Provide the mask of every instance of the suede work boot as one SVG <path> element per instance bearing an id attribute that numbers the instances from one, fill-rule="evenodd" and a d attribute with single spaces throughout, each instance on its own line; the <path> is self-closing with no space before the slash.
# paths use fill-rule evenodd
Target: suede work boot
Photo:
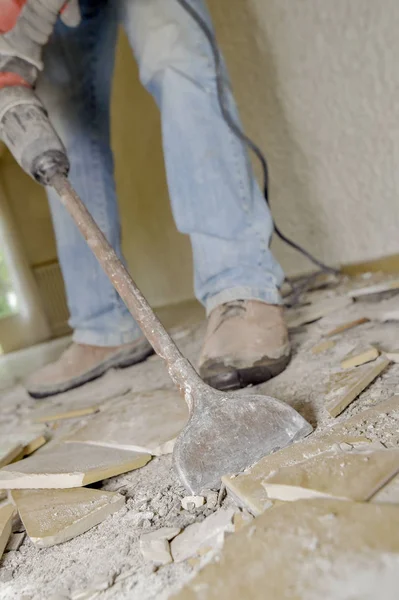
<path id="1" fill-rule="evenodd" d="M 99 377 L 112 368 L 124 368 L 143 361 L 154 352 L 152 347 L 144 337 L 140 337 L 139 339 L 131 343 L 115 347 L 104 347 L 84 345 L 74 343 L 62 354 L 58 360 L 47 365 L 28 378 L 26 385 L 27 392 L 34 398 L 40 399 L 73 389 Z"/>
<path id="2" fill-rule="evenodd" d="M 282 307 L 252 300 L 237 300 L 226 303 L 215 308 L 209 316 L 205 339 L 199 362 L 199 371 L 202 378 L 212 387 L 222 390 L 231 390 L 262 383 L 277 375 L 285 369 L 290 359 L 290 347 L 287 328 L 284 321 Z"/>

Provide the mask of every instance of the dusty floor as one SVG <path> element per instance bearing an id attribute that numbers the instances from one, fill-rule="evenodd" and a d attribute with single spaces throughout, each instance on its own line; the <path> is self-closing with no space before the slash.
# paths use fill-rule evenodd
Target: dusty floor
<path id="1" fill-rule="evenodd" d="M 185 494 L 173 471 L 170 456 L 156 458 L 141 469 L 104 482 L 103 489 L 116 490 L 125 495 L 127 501 L 124 508 L 101 524 L 71 541 L 48 549 L 38 550 L 27 537 L 19 550 L 6 553 L 0 563 L 0 600 L 74 600 L 98 597 L 107 600 L 165 600 L 195 573 L 195 569 L 188 564 L 173 564 L 156 569 L 144 561 L 140 553 L 138 543 L 141 534 L 165 526 L 185 526 L 209 514 L 209 509 L 203 507 L 191 513 L 181 509 L 180 500 Z M 390 310 L 399 305 L 398 295 L 383 300 L 357 302 L 314 323 L 292 332 L 293 360 L 285 373 L 258 388 L 259 392 L 274 396 L 292 405 L 317 428 L 316 433 L 372 405 L 390 397 L 397 392 L 399 381 L 399 364 L 393 364 L 337 419 L 331 419 L 324 407 L 324 397 L 329 376 L 339 365 L 341 359 L 360 343 L 372 343 L 387 351 L 399 349 L 399 322 L 370 322 L 337 336 L 335 348 L 314 356 L 310 350 L 321 338 L 322 333 L 343 322 L 365 316 L 372 316 L 385 307 Z M 158 357 L 152 357 L 142 365 L 109 374 L 102 380 L 58 398 L 55 402 L 65 404 L 83 402 L 92 397 L 119 395 L 130 389 L 134 392 L 172 386 Z M 14 429 L 38 404 L 28 397 L 20 385 L 0 393 L 0 433 Z M 176 337 L 183 352 L 195 363 L 205 326 L 200 324 L 181 331 Z M 388 446 L 399 446 L 399 429 L 382 421 L 377 423 L 371 435 Z M 312 300 L 344 294 L 350 284 L 345 283 L 337 288 L 315 291 L 310 296 Z M 77 423 L 69 421 L 60 425 L 57 435 Z M 363 279 L 358 285 L 366 285 L 369 280 Z"/>

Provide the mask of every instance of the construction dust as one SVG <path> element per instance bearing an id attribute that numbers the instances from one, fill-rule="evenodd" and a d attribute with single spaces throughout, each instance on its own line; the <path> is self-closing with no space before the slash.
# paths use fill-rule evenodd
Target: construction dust
<path id="1" fill-rule="evenodd" d="M 239 508 L 231 494 L 219 497 L 216 489 L 205 492 L 203 503 L 186 502 L 187 510 L 181 504 L 187 493 L 180 483 L 173 469 L 171 454 L 155 457 L 142 468 L 93 484 L 93 488 L 117 493 L 125 497 L 125 504 L 120 510 L 86 532 L 62 544 L 39 550 L 26 535 L 17 550 L 6 551 L 0 563 L 0 600 L 90 600 L 97 597 L 106 600 L 165 600 L 178 592 L 207 563 L 214 559 L 215 554 L 202 552 L 194 559 L 157 566 L 146 561 L 140 549 L 140 536 L 167 527 L 183 530 L 195 523 L 201 523 L 219 511 Z M 383 301 L 377 296 L 372 299 L 363 296 L 312 323 L 301 325 L 291 331 L 293 346 L 293 359 L 286 371 L 271 381 L 257 387 L 255 392 L 276 397 L 292 406 L 315 427 L 314 438 L 322 436 L 333 427 L 377 404 L 393 397 L 399 388 L 399 364 L 392 363 L 335 419 L 326 411 L 325 400 L 331 375 L 341 370 L 340 362 L 357 348 L 373 346 L 383 353 L 397 350 L 399 346 L 399 321 L 383 321 L 382 311 L 395 311 L 399 296 L 394 294 Z M 110 372 L 102 379 L 47 401 L 45 406 L 56 409 L 110 402 L 130 394 L 173 388 L 161 359 L 154 356 L 142 364 L 123 370 Z M 372 597 L 355 595 L 359 589 L 367 590 L 370 573 L 383 573 L 387 588 L 398 587 L 397 560 L 388 554 L 373 563 L 353 560 L 354 569 L 349 569 L 344 563 L 340 572 L 345 583 L 338 584 L 335 567 L 320 565 L 326 574 L 317 594 L 297 596 L 303 598 L 338 600 Z M 17 430 L 44 404 L 32 400 L 25 392 L 21 384 L 0 394 L 1 436 Z M 377 414 L 374 419 L 348 426 L 347 433 L 352 436 L 366 436 L 372 443 L 387 449 L 399 447 L 399 412 Z M 176 339 L 181 351 L 195 364 L 205 328 L 200 323 L 177 332 Z M 60 439 L 72 433 L 94 418 L 95 414 L 73 419 L 58 420 L 47 424 L 53 438 L 45 447 L 56 447 Z M 345 281 L 338 286 L 307 293 L 306 302 L 314 303 L 343 296 L 353 287 L 365 287 L 369 280 L 360 277 L 358 282 Z M 359 325 L 332 336 L 333 344 L 327 345 L 319 354 L 311 350 L 323 341 L 325 334 L 344 323 L 357 320 Z M 16 518 L 13 524 L 13 533 L 23 532 L 24 528 Z M 386 600 L 395 597 L 388 594 Z"/>

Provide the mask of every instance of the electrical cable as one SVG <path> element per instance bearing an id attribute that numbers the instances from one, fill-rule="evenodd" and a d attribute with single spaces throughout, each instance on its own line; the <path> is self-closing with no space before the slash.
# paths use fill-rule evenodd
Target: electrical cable
<path id="1" fill-rule="evenodd" d="M 230 112 L 225 92 L 226 86 L 223 76 L 223 70 L 221 54 L 217 44 L 215 35 L 207 23 L 197 11 L 192 6 L 188 0 L 176 0 L 180 5 L 193 19 L 205 35 L 210 45 L 214 59 L 218 100 L 223 118 L 235 136 L 243 142 L 257 157 L 261 165 L 263 173 L 263 192 L 266 203 L 270 208 L 269 193 L 269 178 L 267 161 L 264 154 L 257 144 L 243 132 L 239 124 L 236 123 Z M 273 218 L 274 230 L 277 236 L 285 243 L 300 253 L 326 273 L 339 274 L 339 270 L 327 265 L 315 257 L 308 251 L 285 235 L 276 224 Z M 294 290 L 294 286 L 290 283 Z"/>

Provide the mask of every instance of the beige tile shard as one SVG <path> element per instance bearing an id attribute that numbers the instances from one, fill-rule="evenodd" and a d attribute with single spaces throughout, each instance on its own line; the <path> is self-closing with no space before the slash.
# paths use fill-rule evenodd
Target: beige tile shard
<path id="1" fill-rule="evenodd" d="M 371 362 L 375 360 L 379 357 L 379 350 L 372 346 L 361 349 L 356 349 L 347 355 L 341 362 L 341 369 L 350 369 Z"/>
<path id="2" fill-rule="evenodd" d="M 229 492 L 235 497 L 239 504 L 248 508 L 253 514 L 258 515 L 270 506 L 270 500 L 262 483 L 272 472 L 287 466 L 291 466 L 302 462 L 307 459 L 329 451 L 334 448 L 339 451 L 341 443 L 351 445 L 369 441 L 366 437 L 359 435 L 357 429 L 367 430 L 367 426 L 373 423 L 382 416 L 387 416 L 393 419 L 395 415 L 399 415 L 399 394 L 355 415 L 344 421 L 335 425 L 322 436 L 317 437 L 313 435 L 306 439 L 298 442 L 262 459 L 244 473 L 237 476 L 224 476 L 222 480 Z"/>
<path id="3" fill-rule="evenodd" d="M 372 451 L 367 448 L 370 444 L 365 444 L 365 449 L 341 450 L 341 447 L 308 459 L 301 463 L 281 468 L 268 476 L 261 482 L 269 498 L 287 501 L 293 501 L 316 497 L 334 497 L 340 499 L 347 499 L 359 502 L 368 500 L 399 472 L 399 449 L 387 449 Z"/>
<path id="4" fill-rule="evenodd" d="M 352 290 L 347 294 L 351 298 L 356 298 L 363 297 L 369 295 L 377 294 L 399 289 L 399 280 L 395 280 L 389 281 L 384 282 L 374 285 Z"/>
<path id="5" fill-rule="evenodd" d="M 14 514 L 14 508 L 10 503 L 0 508 L 0 559 L 3 554 L 11 534 L 12 526 L 12 521 Z"/>
<path id="6" fill-rule="evenodd" d="M 54 447 L 51 452 L 44 452 L 36 454 L 17 463 L 4 468 L 0 472 L 0 486 L 5 489 L 26 489 L 71 488 L 80 487 L 118 475 L 144 466 L 152 457 L 148 454 L 140 453 L 105 447 L 82 444 L 63 443 L 58 446 Z"/>
<path id="7" fill-rule="evenodd" d="M 399 475 L 397 475 L 392 479 L 383 487 L 371 498 L 370 502 L 375 503 L 382 503 L 395 504 L 399 505 Z"/>
<path id="8" fill-rule="evenodd" d="M 184 400 L 175 389 L 166 388 L 156 390 L 146 393 L 129 394 L 119 403 L 92 418 L 88 424 L 67 438 L 68 442 L 80 442 L 150 453 L 154 455 L 160 455 L 172 452 L 175 439 L 188 420 L 188 409 Z"/>
<path id="9" fill-rule="evenodd" d="M 286 600 L 347 599 L 382 598 L 392 600 L 396 598 L 399 579 L 399 508 L 391 505 L 356 504 L 348 501 L 328 500 L 307 500 L 294 503 L 286 503 L 268 510 L 248 527 L 228 538 L 218 561 L 208 565 L 175 596 L 172 600 Z"/>
<path id="10" fill-rule="evenodd" d="M 85 407 L 79 408 L 56 407 L 58 408 L 51 407 L 39 410 L 32 413 L 33 423 L 44 423 L 61 420 L 77 418 L 93 414 L 99 411 L 101 407 L 100 405 L 93 405 Z"/>
<path id="11" fill-rule="evenodd" d="M 174 562 L 181 562 L 197 555 L 204 548 L 211 548 L 220 549 L 223 545 L 226 532 L 234 532 L 234 526 L 232 522 L 234 511 L 233 509 L 221 509 L 207 517 L 202 523 L 194 523 L 186 528 L 181 534 L 174 538 L 171 544 L 171 551 Z"/>
<path id="12" fill-rule="evenodd" d="M 381 374 L 390 363 L 386 357 L 381 357 L 370 365 L 368 364 L 346 371 L 335 373 L 331 376 L 328 385 L 329 391 L 325 397 L 326 403 L 326 408 L 332 417 L 335 417 L 345 410 L 349 404 Z"/>
<path id="13" fill-rule="evenodd" d="M 325 337 L 331 337 L 366 323 L 370 321 L 370 319 L 366 317 L 363 317 L 352 321 L 346 322 L 345 322 L 324 334 Z"/>
<path id="14" fill-rule="evenodd" d="M 7 544 L 6 549 L 7 552 L 14 551 L 18 551 L 22 544 L 26 536 L 27 535 L 24 532 L 20 533 L 15 533 L 11 534 L 11 536 Z"/>
<path id="15" fill-rule="evenodd" d="M 313 354 L 317 355 L 332 349 L 335 345 L 337 343 L 332 340 L 325 340 L 321 342 L 314 346 L 313 346 L 311 350 Z"/>
<path id="16" fill-rule="evenodd" d="M 235 532 L 239 531 L 253 521 L 254 517 L 247 511 L 245 509 L 243 510 L 235 513 L 233 520 L 234 528 Z"/>
<path id="17" fill-rule="evenodd" d="M 39 435 L 33 439 L 25 445 L 23 450 L 24 456 L 28 456 L 33 453 L 44 445 L 47 441 L 47 437 L 44 435 Z"/>
<path id="18" fill-rule="evenodd" d="M 13 490 L 12 496 L 23 524 L 31 540 L 37 547 L 44 548 L 65 542 L 87 531 L 104 520 L 110 515 L 118 511 L 125 504 L 125 498 L 116 493 L 84 488 L 62 490 Z"/>
<path id="19" fill-rule="evenodd" d="M 28 426 L 28 428 L 21 427 L 21 431 L 14 432 L 9 434 L 3 435 L 0 444 L 0 448 L 5 446 L 14 447 L 19 447 L 20 449 L 17 455 L 13 459 L 13 461 L 33 453 L 47 442 L 47 435 L 42 425 L 39 429 L 37 426 Z"/>
<path id="20" fill-rule="evenodd" d="M 305 324 L 313 322 L 336 311 L 345 308 L 353 302 L 350 298 L 342 296 L 343 297 L 336 297 L 323 300 L 314 303 L 308 306 L 305 306 L 287 314 L 287 324 L 289 328 L 295 328 Z"/>
<path id="21" fill-rule="evenodd" d="M 1 468 L 11 463 L 19 458 L 23 453 L 24 447 L 20 444 L 15 442 L 4 440 L 0 440 L 0 468 Z"/>
<path id="22" fill-rule="evenodd" d="M 270 475 L 286 467 L 292 467 L 314 457 L 330 452 L 341 453 L 340 443 L 368 443 L 367 437 L 359 436 L 352 436 L 338 431 L 336 435 L 333 428 L 330 434 L 317 438 L 312 437 L 294 444 L 265 457 L 245 472 L 236 476 L 223 476 L 222 481 L 226 486 L 229 492 L 241 506 L 246 506 L 251 513 L 257 516 L 270 507 L 270 499 L 263 484 Z"/>

